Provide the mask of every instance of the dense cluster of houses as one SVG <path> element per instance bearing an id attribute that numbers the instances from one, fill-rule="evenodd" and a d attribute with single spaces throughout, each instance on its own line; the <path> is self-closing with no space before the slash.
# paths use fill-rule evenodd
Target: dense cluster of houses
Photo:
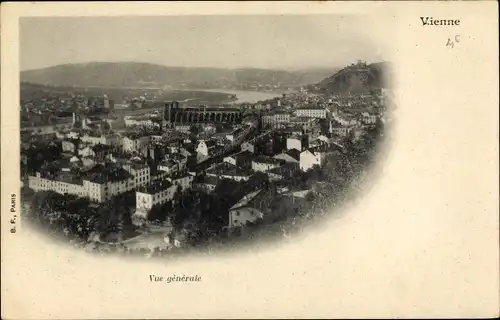
<path id="1" fill-rule="evenodd" d="M 100 128 L 94 129 L 85 121 L 84 125 L 65 132 L 56 132 L 50 139 L 50 143 L 60 146 L 61 152 L 56 161 L 46 161 L 39 159 L 40 147 L 28 142 L 23 148 L 22 159 L 28 169 L 24 171 L 26 184 L 35 191 L 50 190 L 58 193 L 86 197 L 97 203 L 103 203 L 118 195 L 128 192 L 135 192 L 136 206 L 134 215 L 146 219 L 152 207 L 171 201 L 178 192 L 194 189 L 215 192 L 221 180 L 231 180 L 242 185 L 251 184 L 255 186 L 237 202 L 232 205 L 228 215 L 229 227 L 241 226 L 255 221 L 265 215 L 272 197 L 266 189 L 261 187 L 258 181 L 263 179 L 273 182 L 286 181 L 303 172 L 324 166 L 328 154 L 336 153 L 339 149 L 339 141 L 354 132 L 354 139 L 363 134 L 365 129 L 375 124 L 380 115 L 373 112 L 350 112 L 344 108 L 335 107 L 342 99 L 335 100 L 303 95 L 284 95 L 264 105 L 259 103 L 250 108 L 241 123 L 218 127 L 209 123 L 197 125 L 196 133 L 191 132 L 193 126 L 178 124 L 167 130 L 159 129 L 146 118 L 126 119 L 138 129 L 104 133 Z"/>

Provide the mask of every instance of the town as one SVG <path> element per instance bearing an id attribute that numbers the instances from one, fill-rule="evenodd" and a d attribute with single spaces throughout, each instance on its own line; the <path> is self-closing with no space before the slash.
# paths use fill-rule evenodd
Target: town
<path id="1" fill-rule="evenodd" d="M 23 218 L 56 235 L 70 239 L 73 244 L 94 252 L 113 251 L 144 254 L 148 256 L 211 246 L 223 246 L 228 243 L 270 236 L 286 237 L 298 230 L 300 221 L 310 220 L 323 215 L 340 205 L 344 196 L 349 193 L 357 177 L 368 169 L 387 126 L 391 121 L 390 110 L 391 90 L 375 89 L 343 93 L 321 93 L 304 87 L 255 103 L 238 103 L 211 105 L 194 104 L 190 101 L 154 101 L 155 108 L 145 107 L 137 99 L 124 106 L 115 105 L 106 94 L 89 100 L 79 95 L 67 100 L 56 97 L 54 102 L 79 107 L 64 117 L 69 120 L 42 126 L 44 130 L 26 126 L 21 132 L 21 174 Z M 29 103 L 29 109 L 48 102 L 42 95 Z M 41 117 L 50 117 L 55 111 L 38 107 Z"/>

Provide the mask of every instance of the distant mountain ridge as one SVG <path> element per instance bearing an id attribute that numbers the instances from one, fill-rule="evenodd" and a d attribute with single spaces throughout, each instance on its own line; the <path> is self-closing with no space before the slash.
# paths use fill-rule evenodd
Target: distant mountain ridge
<path id="1" fill-rule="evenodd" d="M 368 91 L 373 89 L 390 88 L 391 86 L 393 74 L 392 73 L 392 66 L 390 62 L 381 62 L 369 64 L 363 62 L 359 62 L 356 64 L 352 64 L 340 70 L 331 76 L 324 79 L 315 85 L 307 86 L 310 91 L 318 93 L 342 93 L 353 92 L 351 93 Z"/>
<path id="2" fill-rule="evenodd" d="M 148 63 L 124 62 L 93 62 L 89 63 L 67 64 L 34 70 L 21 71 L 21 82 L 27 82 L 35 84 L 43 84 L 57 86 L 98 86 L 121 87 L 144 86 L 156 86 L 160 87 L 169 86 L 177 87 L 181 86 L 201 88 L 215 88 L 230 87 L 242 85 L 257 85 L 261 84 L 273 86 L 298 86 L 316 83 L 335 72 L 337 68 L 330 68 L 293 71 L 258 69 L 249 68 L 231 69 L 196 67 L 172 67 Z"/>

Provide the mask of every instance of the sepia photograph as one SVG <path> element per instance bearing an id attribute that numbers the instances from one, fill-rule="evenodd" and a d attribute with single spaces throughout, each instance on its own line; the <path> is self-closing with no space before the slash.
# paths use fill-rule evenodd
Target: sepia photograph
<path id="1" fill-rule="evenodd" d="M 359 23 L 365 23 L 370 18 L 362 15 L 271 15 L 215 16 L 24 18 L 20 19 L 20 83 L 22 218 L 40 232 L 91 252 L 112 252 L 149 257 L 228 248 L 254 240 L 288 238 L 327 215 L 335 215 L 345 201 L 359 194 L 370 174 L 392 122 L 393 96 L 391 92 L 390 63 L 370 36 L 356 29 Z M 325 26 L 333 27 L 333 32 L 324 33 Z"/>
<path id="2" fill-rule="evenodd" d="M 314 1 L 98 2 L 3 2 L 1 6 L 1 237 L 1 319 L 222 319 L 497 318 L 500 314 L 499 120 L 498 3 L 491 1 Z"/>

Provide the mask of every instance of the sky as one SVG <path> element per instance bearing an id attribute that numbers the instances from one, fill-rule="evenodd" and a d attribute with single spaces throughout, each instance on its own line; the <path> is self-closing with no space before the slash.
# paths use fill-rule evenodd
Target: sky
<path id="1" fill-rule="evenodd" d="M 294 70 L 315 67 L 342 67 L 359 59 L 369 62 L 375 62 L 384 60 L 378 48 L 370 37 L 370 19 L 364 16 L 316 15 L 204 16 L 190 16 L 127 17 L 40 17 L 20 18 L 20 70 L 38 69 L 59 64 L 104 61 L 127 61 L 155 63 L 170 66 L 237 68 L 258 68 Z"/>

